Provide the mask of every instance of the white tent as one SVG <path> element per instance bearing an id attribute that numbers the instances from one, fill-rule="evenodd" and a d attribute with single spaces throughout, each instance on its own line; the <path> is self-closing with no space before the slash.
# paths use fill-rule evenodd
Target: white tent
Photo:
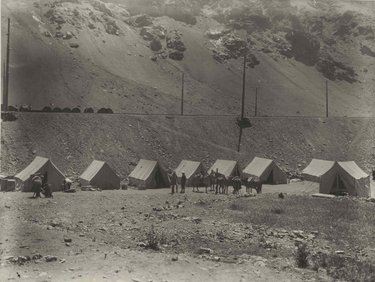
<path id="1" fill-rule="evenodd" d="M 286 184 L 288 181 L 287 176 L 278 166 L 273 160 L 255 157 L 252 161 L 243 171 L 243 175 L 247 177 L 255 176 L 259 178 L 263 183 L 268 184 Z"/>
<path id="2" fill-rule="evenodd" d="M 120 189 L 120 179 L 112 169 L 107 163 L 102 161 L 94 160 L 86 170 L 82 174 L 79 178 L 79 181 L 82 186 L 89 185 L 96 187 L 98 187 L 103 190 L 116 189 Z"/>
<path id="3" fill-rule="evenodd" d="M 138 187 L 142 189 L 153 188 L 164 188 L 169 187 L 170 184 L 167 172 L 163 169 L 161 165 L 156 161 L 141 159 L 136 166 L 129 176 L 129 185 Z"/>
<path id="4" fill-rule="evenodd" d="M 198 173 L 199 173 L 202 171 L 204 171 L 204 169 L 203 165 L 199 162 L 186 160 L 182 160 L 178 167 L 175 170 L 176 173 L 179 181 L 180 182 L 181 177 L 184 172 L 187 179 L 187 186 L 190 186 L 191 184 L 191 177 Z"/>
<path id="5" fill-rule="evenodd" d="M 42 176 L 46 174 L 48 179 L 47 183 L 51 185 L 52 191 L 61 191 L 62 189 L 63 179 L 64 181 L 65 177 L 62 173 L 49 159 L 42 157 L 37 156 L 26 168 L 15 176 L 16 182 L 16 188 L 24 192 L 32 192 L 31 174 L 32 175 L 39 172 Z"/>
<path id="6" fill-rule="evenodd" d="M 238 163 L 237 161 L 227 160 L 219 160 L 221 159 L 217 160 L 216 161 L 208 171 L 209 175 L 212 171 L 216 172 L 217 171 L 227 177 L 232 176 L 240 176 L 241 174 Z"/>

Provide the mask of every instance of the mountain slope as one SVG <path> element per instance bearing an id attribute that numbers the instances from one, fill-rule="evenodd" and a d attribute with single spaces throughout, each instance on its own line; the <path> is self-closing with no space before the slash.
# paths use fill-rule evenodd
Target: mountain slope
<path id="1" fill-rule="evenodd" d="M 260 62 L 247 69 L 247 89 L 246 114 L 253 114 L 255 86 L 259 91 L 259 114 L 264 115 L 324 115 L 325 81 L 329 76 L 330 109 L 332 115 L 369 116 L 373 114 L 374 72 L 375 59 L 363 52 L 363 44 L 370 50 L 375 49 L 371 44 L 372 29 L 366 29 L 374 19 L 369 16 L 361 18 L 359 14 L 345 12 L 353 6 L 333 1 L 321 3 L 316 8 L 308 1 L 298 1 L 298 7 L 294 6 L 296 1 L 272 1 L 249 4 L 245 1 L 112 1 L 116 4 L 93 0 L 24 2 L 20 1 L 2 1 L 2 33 L 4 37 L 7 17 L 12 19 L 10 82 L 10 105 L 31 104 L 35 109 L 50 105 L 62 107 L 109 107 L 118 112 L 175 113 L 179 111 L 179 101 L 181 90 L 181 72 L 185 72 L 185 113 L 239 113 L 242 84 L 242 41 L 246 34 L 250 42 L 250 59 Z M 350 24 L 357 24 L 346 33 L 332 36 L 335 41 L 332 46 L 321 41 L 318 61 L 307 64 L 290 37 L 291 32 L 301 32 L 305 44 L 311 44 L 306 34 L 313 36 L 314 40 L 326 40 L 332 30 L 348 24 L 341 22 L 349 17 Z M 157 39 L 163 48 L 157 51 L 150 50 L 149 34 L 155 32 L 155 28 L 159 28 L 166 34 Z M 173 52 L 183 56 L 182 60 L 169 58 Z M 175 50 L 180 41 L 186 50 L 181 52 Z M 316 32 L 322 24 L 322 37 Z M 172 39 L 172 47 L 168 47 L 168 38 Z M 336 11 L 327 19 L 327 12 Z M 139 16 L 139 13 L 147 13 L 152 16 Z M 353 35 L 360 30 L 363 34 Z"/>

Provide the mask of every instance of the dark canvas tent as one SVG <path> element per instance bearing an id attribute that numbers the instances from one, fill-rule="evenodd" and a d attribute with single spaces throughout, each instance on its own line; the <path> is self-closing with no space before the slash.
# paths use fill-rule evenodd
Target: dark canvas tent
<path id="1" fill-rule="evenodd" d="M 65 177 L 62 173 L 49 159 L 42 157 L 37 156 L 26 168 L 15 176 L 16 182 L 16 188 L 24 192 L 31 192 L 32 188 L 31 177 L 32 174 L 39 173 L 43 175 L 47 172 L 48 178 L 48 182 L 51 186 L 52 191 L 58 191 L 62 190 L 62 184 Z"/>
<path id="2" fill-rule="evenodd" d="M 129 186 L 135 186 L 142 189 L 153 188 L 158 188 L 169 187 L 170 184 L 167 172 L 163 169 L 161 165 L 156 161 L 141 159 L 136 166 L 129 176 Z"/>
<path id="3" fill-rule="evenodd" d="M 319 182 L 321 181 L 321 177 L 329 171 L 334 166 L 335 162 L 333 161 L 324 160 L 316 159 L 312 159 L 312 160 L 308 166 L 302 171 L 302 177 L 306 180 L 315 182 Z"/>
<path id="4" fill-rule="evenodd" d="M 259 178 L 263 183 L 270 184 L 286 184 L 288 181 L 287 176 L 277 165 L 273 160 L 256 157 L 249 164 L 243 171 L 243 176 L 248 177 L 254 176 Z"/>
<path id="5" fill-rule="evenodd" d="M 82 186 L 90 185 L 104 190 L 115 189 L 120 189 L 120 179 L 112 169 L 107 163 L 102 161 L 94 160 L 89 166 L 82 174 L 79 178 L 79 181 Z"/>
<path id="6" fill-rule="evenodd" d="M 237 161 L 227 160 L 219 160 L 221 159 L 217 160 L 209 170 L 208 172 L 210 175 L 211 171 L 212 171 L 216 172 L 218 169 L 218 172 L 226 176 L 226 177 L 233 176 L 240 176 L 241 174 Z"/>
<path id="7" fill-rule="evenodd" d="M 180 181 L 183 172 L 184 173 L 185 173 L 187 180 L 187 186 L 190 186 L 191 184 L 191 177 L 198 173 L 199 173 L 202 171 L 204 171 L 204 169 L 203 165 L 199 162 L 186 160 L 182 160 L 178 167 L 175 170 L 176 173 L 179 181 Z"/>

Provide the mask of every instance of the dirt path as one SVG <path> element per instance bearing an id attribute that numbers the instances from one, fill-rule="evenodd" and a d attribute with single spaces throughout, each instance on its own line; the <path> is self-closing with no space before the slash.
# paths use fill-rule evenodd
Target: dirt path
<path id="1" fill-rule="evenodd" d="M 277 270 L 267 264 L 267 259 L 255 256 L 249 256 L 245 259 L 232 263 L 209 260 L 184 254 L 176 254 L 169 252 L 141 251 L 128 249 L 109 243 L 106 237 L 101 237 L 100 230 L 88 230 L 88 233 L 82 234 L 68 228 L 64 229 L 46 227 L 45 220 L 49 218 L 58 218 L 71 224 L 76 218 L 84 218 L 85 222 L 95 219 L 96 215 L 86 208 L 91 206 L 82 203 L 80 208 L 76 197 L 56 192 L 54 199 L 30 199 L 31 194 L 17 193 L 1 193 L 0 198 L 0 256 L 0 281 L 65 281 L 69 280 L 84 281 L 276 281 L 303 281 L 302 273 Z M 46 262 L 44 257 L 38 260 L 33 259 L 23 265 L 9 263 L 9 257 L 26 256 L 32 257 L 36 254 L 56 256 L 57 260 L 52 262 Z M 120 200 L 117 194 L 107 194 L 102 193 L 87 193 L 87 199 L 100 195 L 109 201 L 102 201 L 104 213 L 110 208 L 109 203 Z M 140 191 L 124 191 L 130 203 L 132 197 L 140 197 Z M 39 209 L 48 211 L 43 215 L 39 215 L 36 220 L 32 214 Z M 72 242 L 66 245 L 63 238 L 69 238 Z M 118 235 L 118 240 L 123 240 L 125 236 Z M 110 226 L 109 221 L 106 226 Z"/>

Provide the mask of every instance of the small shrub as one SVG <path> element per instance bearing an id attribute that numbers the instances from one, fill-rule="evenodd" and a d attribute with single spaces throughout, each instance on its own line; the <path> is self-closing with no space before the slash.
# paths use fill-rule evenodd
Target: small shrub
<path id="1" fill-rule="evenodd" d="M 61 108 L 59 107 L 55 107 L 53 110 L 53 112 L 62 112 Z"/>
<path id="2" fill-rule="evenodd" d="M 241 210 L 241 208 L 239 204 L 234 202 L 235 203 L 231 203 L 229 207 L 231 210 Z"/>
<path id="3" fill-rule="evenodd" d="M 283 208 L 279 207 L 275 207 L 271 209 L 271 212 L 277 214 L 283 214 L 284 212 Z"/>
<path id="4" fill-rule="evenodd" d="M 154 225 L 152 225 L 150 229 L 146 234 L 146 247 L 147 249 L 158 250 L 160 249 L 159 245 L 161 244 L 165 244 L 166 242 L 167 241 L 164 233 L 161 233 L 161 234 L 155 231 Z"/>
<path id="5" fill-rule="evenodd" d="M 71 109 L 67 107 L 63 109 L 62 112 L 67 113 L 71 113 Z"/>
<path id="6" fill-rule="evenodd" d="M 295 256 L 297 267 L 302 268 L 306 268 L 308 265 L 308 261 L 309 251 L 306 244 L 304 243 L 299 245 L 298 244 L 297 250 Z"/>
<path id="7" fill-rule="evenodd" d="M 73 108 L 71 112 L 74 113 L 81 113 L 81 111 L 78 107 L 74 107 L 76 108 Z"/>

